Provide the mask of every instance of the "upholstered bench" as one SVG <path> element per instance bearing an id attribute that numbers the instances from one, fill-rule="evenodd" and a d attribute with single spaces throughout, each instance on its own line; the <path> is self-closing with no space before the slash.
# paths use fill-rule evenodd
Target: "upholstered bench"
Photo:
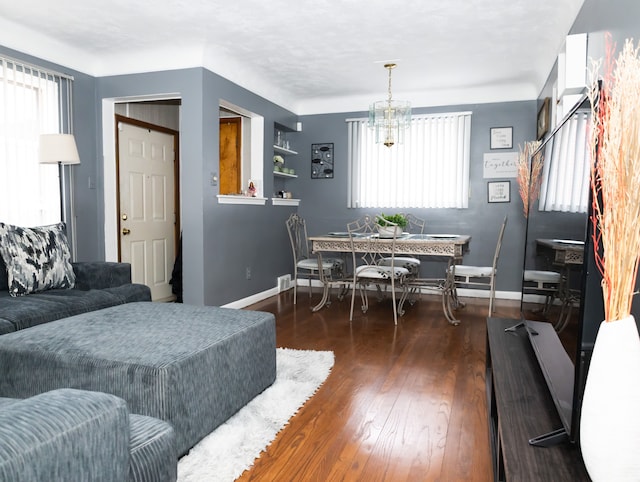
<path id="1" fill-rule="evenodd" d="M 179 304 L 142 302 L 120 305 L 51 322 L 0 337 L 0 397 L 24 398 L 57 388 L 68 387 L 111 393 L 125 399 L 131 412 L 158 418 L 170 422 L 174 427 L 179 455 L 183 454 L 272 383 L 276 374 L 275 333 L 275 317 L 270 313 L 212 307 L 202 307 Z"/>

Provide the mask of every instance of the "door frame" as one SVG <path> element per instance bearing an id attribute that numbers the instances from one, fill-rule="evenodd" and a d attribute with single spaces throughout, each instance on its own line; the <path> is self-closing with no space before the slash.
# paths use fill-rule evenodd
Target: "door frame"
<path id="1" fill-rule="evenodd" d="M 103 211 L 98 214 L 102 216 L 101 222 L 104 228 L 104 260 L 109 261 L 118 261 L 118 246 L 119 238 L 116 189 L 117 185 L 116 178 L 115 151 L 116 145 L 115 138 L 117 127 L 115 119 L 115 105 L 122 103 L 131 103 L 155 100 L 181 100 L 181 96 L 177 93 L 168 93 L 166 94 L 155 94 L 131 96 L 103 98 L 101 114 L 102 134 L 102 193 L 104 206 Z M 180 163 L 177 161 L 177 170 L 181 170 Z"/>
<path id="2" fill-rule="evenodd" d="M 120 122 L 138 127 L 164 133 L 173 136 L 174 162 L 174 213 L 175 217 L 174 222 L 174 252 L 178 253 L 180 226 L 180 206 L 179 157 L 179 132 L 172 129 L 131 118 L 117 114 L 115 114 L 115 166 L 116 196 L 117 240 L 117 259 L 121 262 L 121 238 L 119 235 L 121 229 L 120 208 L 120 173 L 119 144 L 119 132 L 118 126 Z"/>

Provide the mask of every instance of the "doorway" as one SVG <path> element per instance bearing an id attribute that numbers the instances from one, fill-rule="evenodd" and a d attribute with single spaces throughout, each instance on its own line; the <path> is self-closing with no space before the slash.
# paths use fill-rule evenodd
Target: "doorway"
<path id="1" fill-rule="evenodd" d="M 150 286 L 153 301 L 171 301 L 173 297 L 170 281 L 179 239 L 179 184 L 178 131 L 116 114 L 116 188 L 118 244 L 118 261 L 131 263 L 132 281 Z"/>

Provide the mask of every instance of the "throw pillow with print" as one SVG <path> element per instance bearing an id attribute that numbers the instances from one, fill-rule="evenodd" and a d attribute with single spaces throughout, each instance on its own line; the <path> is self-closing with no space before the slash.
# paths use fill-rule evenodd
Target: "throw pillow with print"
<path id="1" fill-rule="evenodd" d="M 31 228 L 18 227 L 0 222 L 0 252 L 7 269 L 7 278 L 10 296 L 21 296 L 31 293 L 57 288 L 73 288 L 75 284 L 75 275 L 72 268 L 70 252 L 66 236 L 64 223 Z"/>

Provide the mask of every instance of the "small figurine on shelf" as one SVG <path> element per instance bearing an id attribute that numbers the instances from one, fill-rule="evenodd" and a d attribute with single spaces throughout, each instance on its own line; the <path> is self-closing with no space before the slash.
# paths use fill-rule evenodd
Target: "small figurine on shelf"
<path id="1" fill-rule="evenodd" d="M 257 190 L 253 182 L 251 181 L 249 182 L 248 191 L 248 196 L 252 197 L 256 197 L 256 194 Z"/>

